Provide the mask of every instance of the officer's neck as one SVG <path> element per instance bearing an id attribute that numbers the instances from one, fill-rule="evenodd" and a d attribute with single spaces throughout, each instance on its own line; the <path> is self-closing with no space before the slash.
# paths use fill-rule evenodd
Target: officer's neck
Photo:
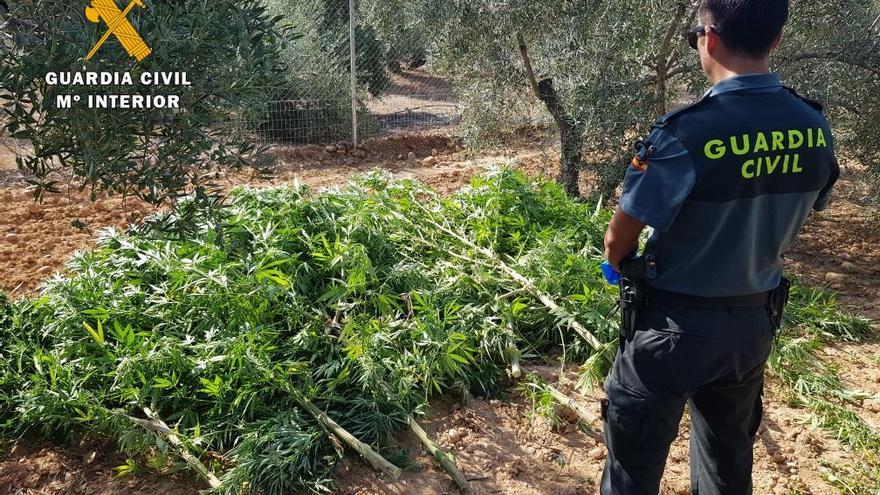
<path id="1" fill-rule="evenodd" d="M 722 61 L 717 59 L 712 67 L 708 67 L 707 75 L 712 84 L 716 84 L 724 80 L 739 76 L 755 74 L 770 73 L 769 57 L 765 57 L 760 59 L 755 59 L 740 57 L 729 57 Z"/>

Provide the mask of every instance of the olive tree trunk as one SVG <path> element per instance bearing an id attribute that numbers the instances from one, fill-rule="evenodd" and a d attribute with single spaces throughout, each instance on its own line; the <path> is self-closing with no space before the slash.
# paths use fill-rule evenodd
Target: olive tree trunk
<path id="1" fill-rule="evenodd" d="M 552 78 L 547 78 L 537 81 L 523 36 L 518 32 L 517 38 L 527 77 L 535 96 L 542 101 L 553 119 L 559 132 L 561 148 L 560 169 L 556 180 L 571 197 L 580 197 L 579 178 L 582 160 L 583 128 L 566 110 L 560 101 L 555 89 Z"/>

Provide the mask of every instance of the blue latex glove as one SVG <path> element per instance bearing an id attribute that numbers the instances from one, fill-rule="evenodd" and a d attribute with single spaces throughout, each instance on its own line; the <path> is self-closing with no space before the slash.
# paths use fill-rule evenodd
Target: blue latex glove
<path id="1" fill-rule="evenodd" d="M 604 261 L 601 265 L 601 269 L 604 275 L 606 280 L 609 285 L 619 285 L 621 277 L 620 273 L 613 268 L 608 261 Z"/>

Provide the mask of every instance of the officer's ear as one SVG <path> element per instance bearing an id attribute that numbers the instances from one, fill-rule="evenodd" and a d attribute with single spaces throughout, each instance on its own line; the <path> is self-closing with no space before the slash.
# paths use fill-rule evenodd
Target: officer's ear
<path id="1" fill-rule="evenodd" d="M 721 40 L 719 35 L 713 26 L 707 26 L 705 31 L 706 47 L 709 54 L 714 56 L 717 50 Z"/>

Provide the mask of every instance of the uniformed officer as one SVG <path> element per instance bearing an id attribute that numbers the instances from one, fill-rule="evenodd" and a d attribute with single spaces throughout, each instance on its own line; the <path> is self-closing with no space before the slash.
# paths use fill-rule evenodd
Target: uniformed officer
<path id="1" fill-rule="evenodd" d="M 605 432 L 608 454 L 600 488 L 603 495 L 657 494 L 671 442 L 675 439 L 686 402 L 690 407 L 691 494 L 751 494 L 754 438 L 762 417 L 763 371 L 772 346 L 775 319 L 770 302 L 781 282 L 781 260 L 812 210 L 824 209 L 839 173 L 830 129 L 818 103 L 803 99 L 782 85 L 778 76 L 769 71 L 769 53 L 778 46 L 789 9 L 788 0 L 703 0 L 698 13 L 699 24 L 688 32 L 690 45 L 699 51 L 702 66 L 713 87 L 698 103 L 660 117 L 627 173 L 619 205 L 605 238 L 606 257 L 615 267 L 637 249 L 639 233 L 648 225 L 651 229 L 645 252 L 656 256 L 657 278 L 645 281 L 646 304 L 636 320 L 635 333 L 622 347 L 606 384 Z"/>

